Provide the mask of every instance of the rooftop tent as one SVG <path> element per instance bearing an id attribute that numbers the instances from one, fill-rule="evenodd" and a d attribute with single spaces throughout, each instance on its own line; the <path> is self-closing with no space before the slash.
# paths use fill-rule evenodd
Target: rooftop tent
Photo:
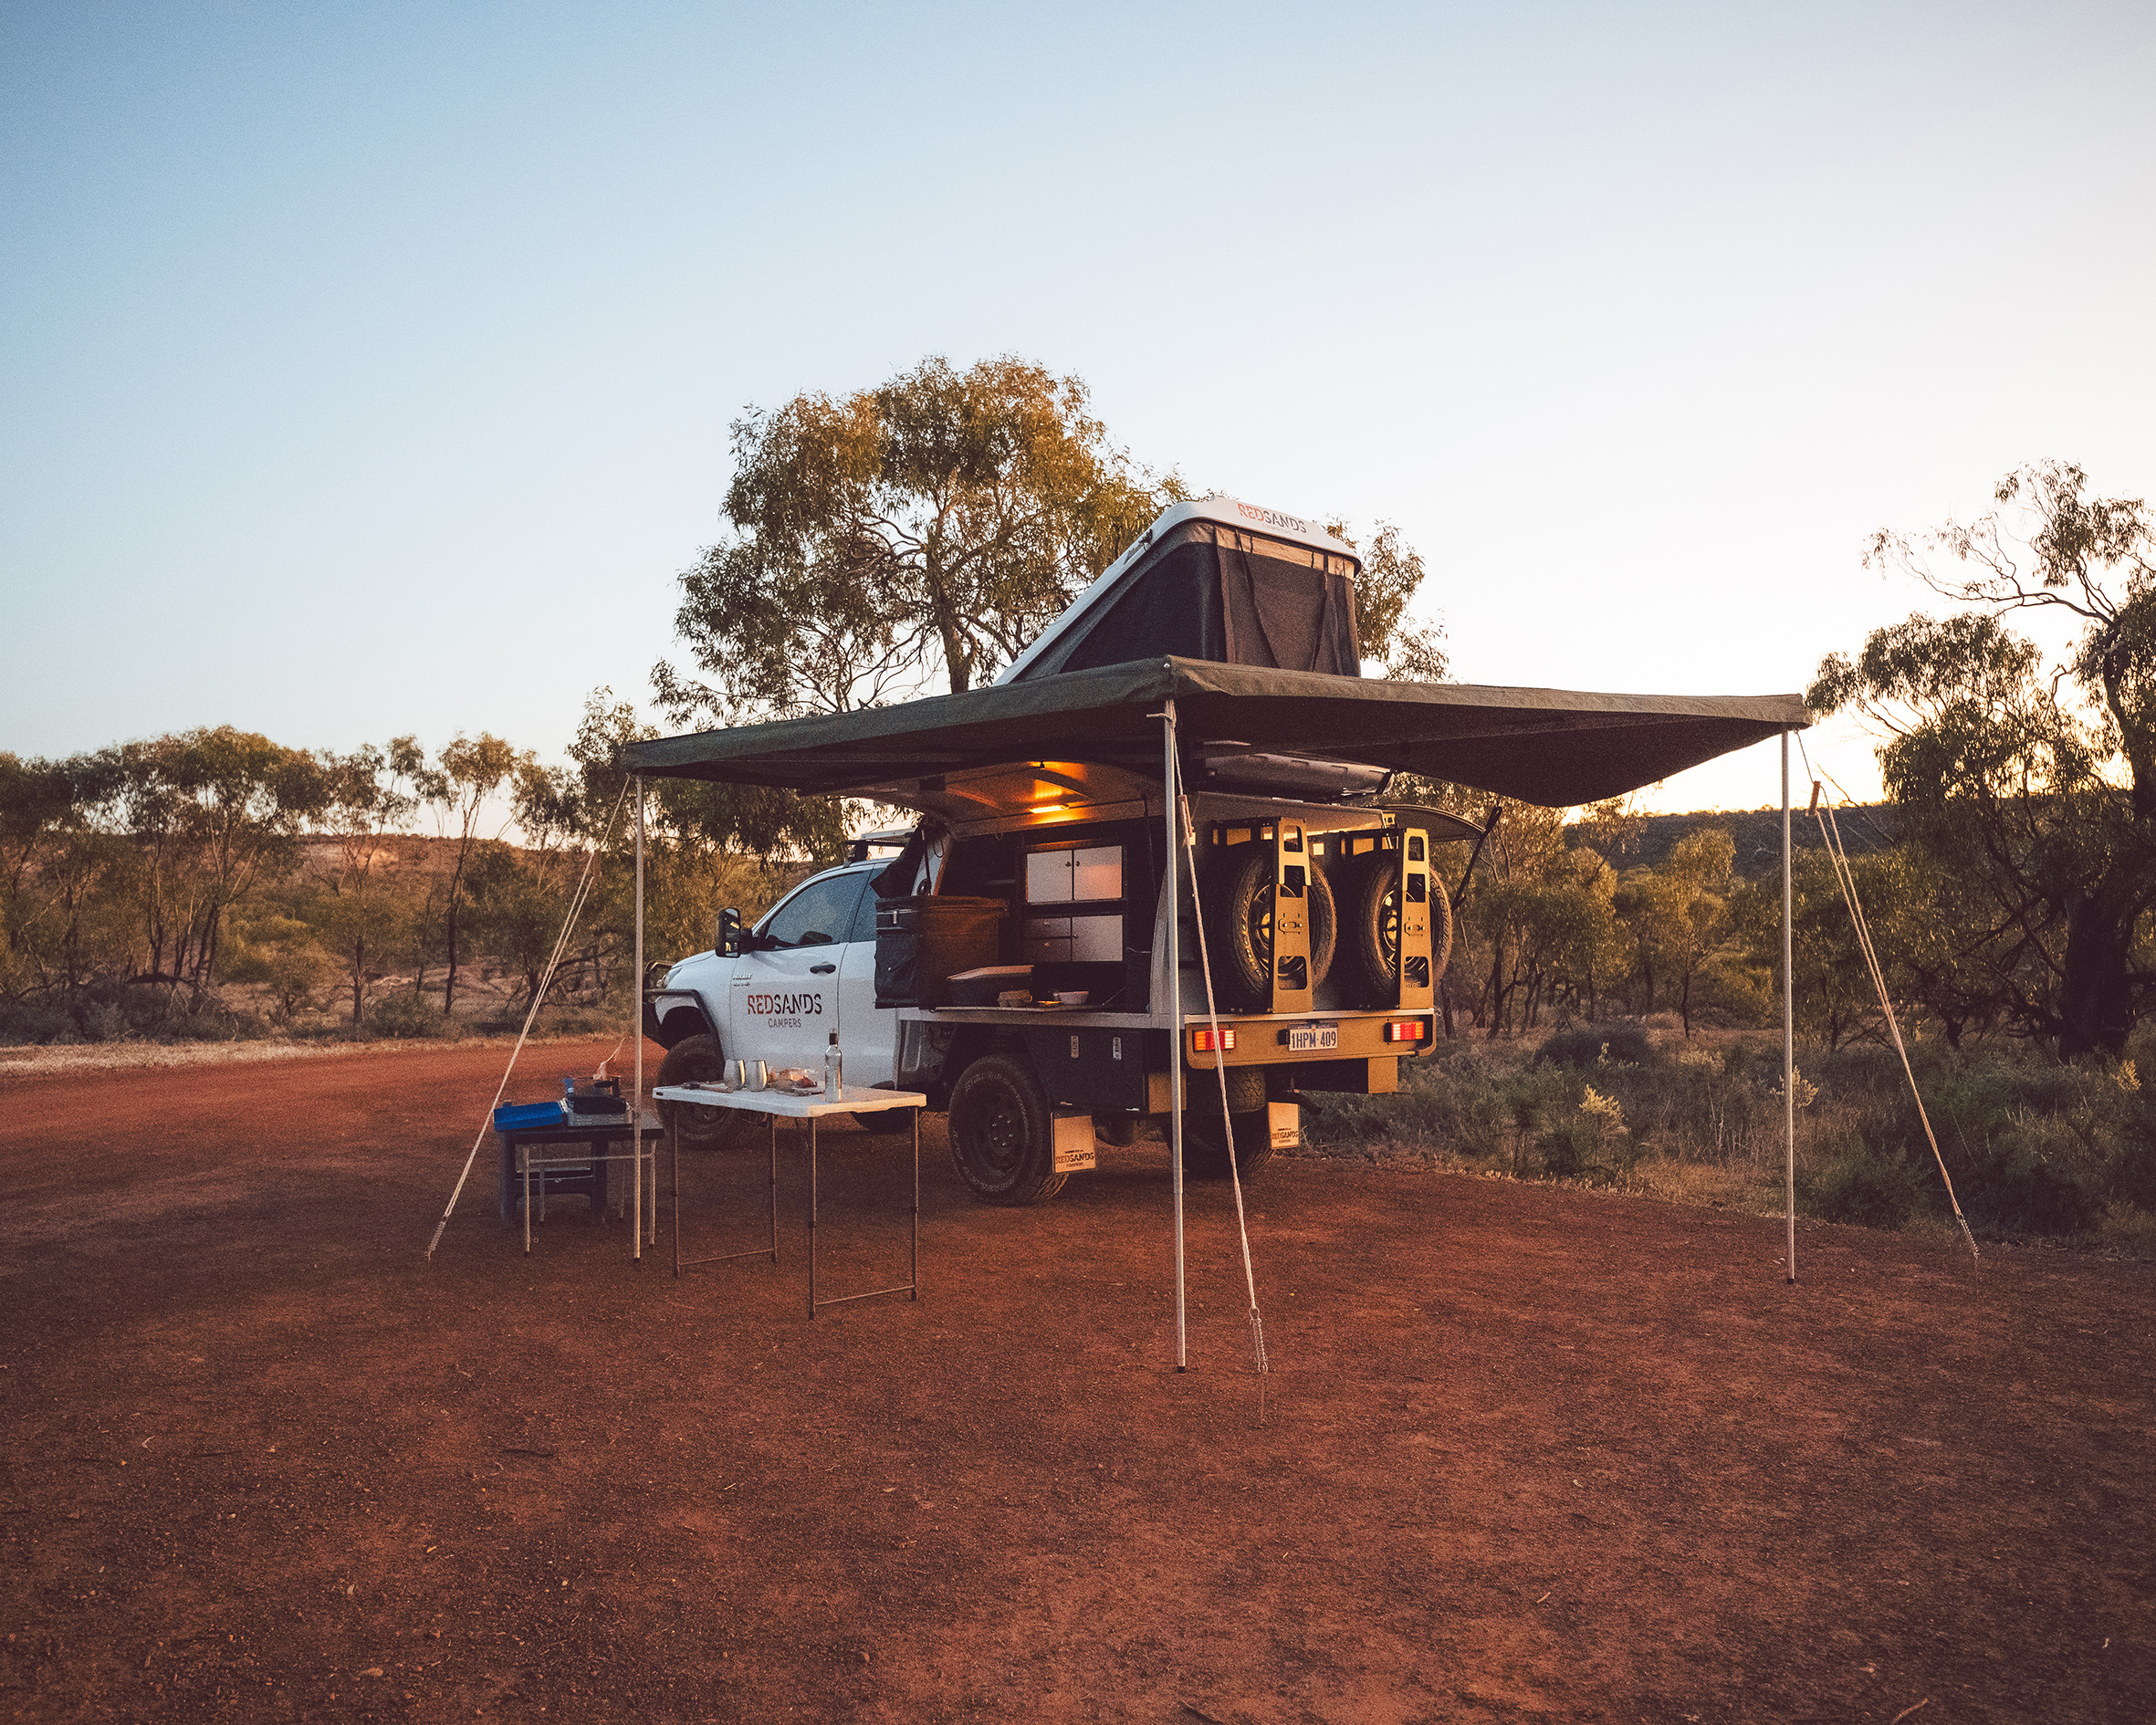
<path id="1" fill-rule="evenodd" d="M 1310 522 L 1230 500 L 1216 498 L 1172 506 L 1018 658 L 998 681 L 1000 685 L 1160 656 L 1352 676 L 1361 673 L 1353 584 L 1360 566 L 1350 549 Z"/>
<path id="2" fill-rule="evenodd" d="M 1798 695 L 1694 696 L 1604 694 L 1446 684 L 1428 685 L 1156 656 L 888 706 L 631 743 L 623 756 L 631 773 L 861 795 L 916 808 L 941 793 L 946 776 L 1028 761 L 1090 761 L 1159 778 L 1163 702 L 1175 701 L 1187 749 L 1198 757 L 1274 750 L 1418 773 L 1552 807 L 1572 806 L 1619 794 L 1809 722 Z"/>

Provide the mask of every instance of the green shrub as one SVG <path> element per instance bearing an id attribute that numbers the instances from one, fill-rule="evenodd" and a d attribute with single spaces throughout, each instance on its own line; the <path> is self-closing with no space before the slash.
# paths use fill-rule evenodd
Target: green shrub
<path id="1" fill-rule="evenodd" d="M 73 1020 L 60 1009 L 27 999 L 0 1000 L 0 1045 L 39 1045 L 81 1040 Z"/>
<path id="2" fill-rule="evenodd" d="M 1557 1118 L 1536 1138 L 1535 1146 L 1544 1173 L 1554 1179 L 1580 1179 L 1593 1170 L 1599 1142 L 1595 1124 L 1575 1113 Z"/>
<path id="3" fill-rule="evenodd" d="M 375 1034 L 391 1038 L 455 1038 L 461 1031 L 454 1019 L 444 1014 L 431 995 L 423 995 L 414 990 L 401 988 L 372 1003 L 365 1015 L 366 1027 Z"/>
<path id="4" fill-rule="evenodd" d="M 1898 1230 L 1925 1206 L 1928 1195 L 1923 1174 L 1900 1150 L 1875 1151 L 1860 1140 L 1849 1139 L 1838 1147 L 1824 1174 L 1809 1183 L 1806 1208 L 1825 1220 Z"/>
<path id="5" fill-rule="evenodd" d="M 1962 1208 L 1973 1228 L 1992 1235 L 2061 1235 L 2086 1232 L 2096 1226 L 2105 1210 L 2101 1199 L 2071 1173 L 2022 1144 L 2009 1143 L 1987 1147 L 1982 1155 L 1947 1158 Z"/>
<path id="6" fill-rule="evenodd" d="M 1544 1041 L 1535 1058 L 1536 1062 L 1587 1069 L 1600 1063 L 1646 1066 L 1652 1059 L 1652 1050 L 1644 1032 L 1632 1025 L 1578 1029 L 1554 1033 Z"/>

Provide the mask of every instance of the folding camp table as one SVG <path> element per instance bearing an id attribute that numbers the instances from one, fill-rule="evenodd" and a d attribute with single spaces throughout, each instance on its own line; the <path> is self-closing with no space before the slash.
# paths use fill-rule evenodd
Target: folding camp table
<path id="1" fill-rule="evenodd" d="M 810 1168 L 810 1246 L 808 1313 L 812 1318 L 821 1307 L 901 1292 L 918 1298 L 919 1188 L 919 1112 L 929 1100 L 924 1093 L 902 1091 L 846 1087 L 834 1098 L 819 1092 L 800 1094 L 778 1090 L 723 1091 L 690 1086 L 656 1088 L 651 1092 L 655 1101 L 704 1107 L 720 1107 L 765 1114 L 768 1123 L 770 1239 L 769 1247 L 686 1260 L 680 1255 L 680 1152 L 678 1125 L 669 1125 L 668 1135 L 673 1165 L 674 1255 L 676 1278 L 684 1267 L 768 1254 L 774 1265 L 778 1260 L 776 1125 L 780 1116 L 806 1122 Z M 895 1108 L 913 1108 L 912 1136 L 913 1171 L 912 1227 L 908 1283 L 818 1300 L 816 1292 L 816 1234 L 819 1222 L 817 1122 L 824 1115 L 883 1111 Z"/>
<path id="2" fill-rule="evenodd" d="M 572 1122 L 564 1118 L 555 1124 L 495 1128 L 500 1149 L 500 1208 L 505 1222 L 521 1196 L 524 1252 L 531 1250 L 531 1225 L 534 1199 L 543 1208 L 548 1192 L 582 1186 L 591 1195 L 594 1216 L 600 1214 L 609 1197 L 608 1164 L 632 1163 L 633 1177 L 641 1180 L 648 1164 L 652 1174 L 652 1207 L 647 1212 L 650 1242 L 655 1244 L 656 1152 L 649 1147 L 665 1130 L 657 1117 L 646 1111 L 641 1116 L 640 1128 L 633 1129 L 625 1113 L 614 1118 L 589 1117 Z M 613 1145 L 627 1141 L 630 1148 L 616 1151 Z M 588 1177 L 571 1172 L 589 1166 Z"/>

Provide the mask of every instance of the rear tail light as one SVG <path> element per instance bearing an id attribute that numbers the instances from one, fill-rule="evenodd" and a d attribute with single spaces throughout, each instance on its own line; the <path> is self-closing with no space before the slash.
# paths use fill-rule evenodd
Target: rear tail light
<path id="1" fill-rule="evenodd" d="M 1386 1040 L 1390 1042 L 1419 1042 L 1425 1036 L 1425 1021 L 1419 1019 L 1391 1021 L 1386 1026 Z"/>
<path id="2" fill-rule="evenodd" d="M 1221 1052 L 1231 1051 L 1236 1047 L 1236 1030 L 1232 1028 L 1223 1027 L 1217 1033 L 1209 1028 L 1198 1030 L 1192 1033 L 1193 1051 L 1200 1053 L 1214 1051 L 1218 1048 Z"/>

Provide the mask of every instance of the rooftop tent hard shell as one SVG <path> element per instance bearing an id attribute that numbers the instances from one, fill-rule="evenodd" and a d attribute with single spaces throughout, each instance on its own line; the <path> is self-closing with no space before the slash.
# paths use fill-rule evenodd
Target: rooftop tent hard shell
<path id="1" fill-rule="evenodd" d="M 1217 497 L 1171 506 L 1015 660 L 998 685 L 1162 656 L 1351 676 L 1361 673 L 1354 582 L 1361 568 L 1353 549 L 1313 523 L 1235 500 Z"/>

